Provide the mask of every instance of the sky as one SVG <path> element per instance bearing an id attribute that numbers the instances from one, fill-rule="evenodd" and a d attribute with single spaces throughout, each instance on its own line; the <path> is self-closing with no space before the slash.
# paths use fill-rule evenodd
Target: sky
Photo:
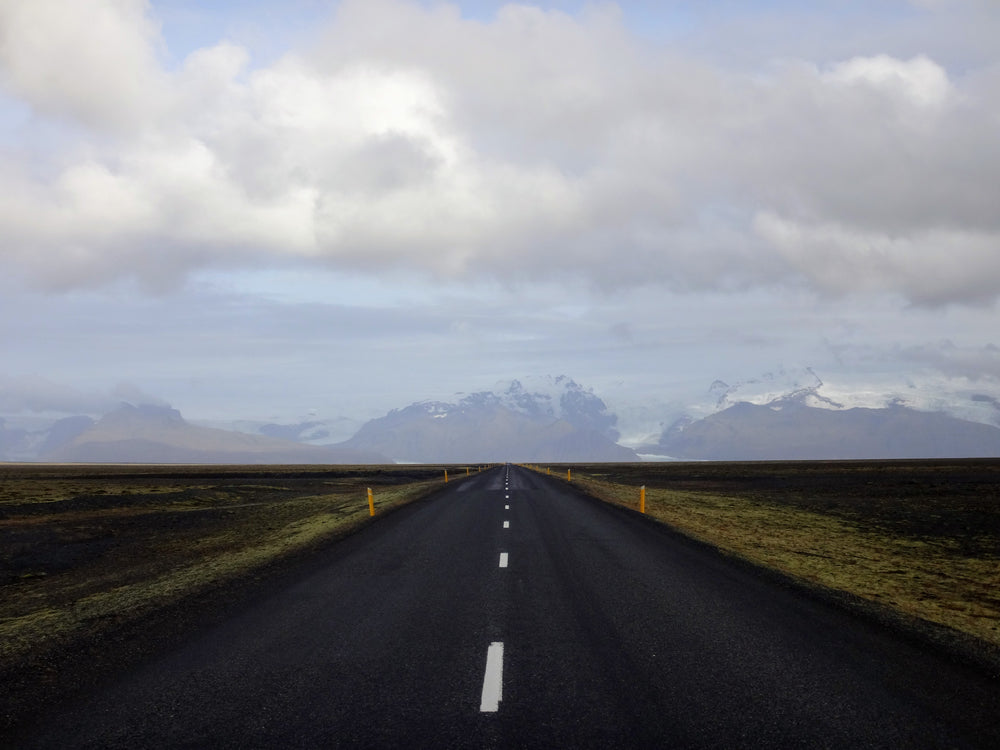
<path id="1" fill-rule="evenodd" d="M 567 374 L 602 397 L 639 431 L 705 394 L 712 381 L 741 382 L 768 372 L 813 370 L 831 394 L 867 394 L 873 402 L 904 389 L 1000 397 L 1000 4 L 996 0 L 718 1 L 497 3 L 400 0 L 31 0 L 0 0 L 0 416 L 100 412 L 123 400 L 170 404 L 192 420 L 294 422 L 308 416 L 364 420 L 416 401 L 487 389 L 512 378 Z"/>

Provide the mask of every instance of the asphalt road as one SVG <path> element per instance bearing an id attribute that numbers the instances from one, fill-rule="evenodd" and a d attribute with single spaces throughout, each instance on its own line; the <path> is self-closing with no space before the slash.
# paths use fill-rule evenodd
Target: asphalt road
<path id="1" fill-rule="evenodd" d="M 24 747 L 165 747 L 636 748 L 865 748 L 1000 747 L 1000 683 L 873 624 L 773 581 L 629 512 L 580 497 L 564 483 L 514 467 L 502 467 L 451 485 L 447 492 L 394 513 L 330 548 L 299 580 L 139 668 L 50 717 Z"/>

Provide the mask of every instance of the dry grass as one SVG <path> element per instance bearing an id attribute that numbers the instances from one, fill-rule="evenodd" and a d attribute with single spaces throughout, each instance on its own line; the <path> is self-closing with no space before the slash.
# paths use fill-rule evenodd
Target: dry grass
<path id="1" fill-rule="evenodd" d="M 1000 475 L 1000 465 L 990 465 L 992 475 L 970 482 L 963 481 L 968 464 L 935 468 L 936 490 L 919 464 L 886 465 L 880 472 L 848 463 L 824 465 L 824 484 L 809 491 L 805 465 L 782 464 L 747 467 L 740 475 L 700 465 L 695 481 L 679 467 L 626 470 L 622 476 L 610 467 L 574 468 L 573 483 L 599 499 L 637 509 L 642 472 L 649 478 L 646 500 L 646 513 L 728 553 L 824 587 L 841 590 L 1000 645 L 1000 507 L 994 482 Z M 777 481 L 758 481 L 769 471 Z"/>

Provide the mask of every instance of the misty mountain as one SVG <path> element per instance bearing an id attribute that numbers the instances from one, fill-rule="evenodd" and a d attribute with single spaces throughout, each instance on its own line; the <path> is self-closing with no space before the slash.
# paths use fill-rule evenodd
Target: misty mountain
<path id="1" fill-rule="evenodd" d="M 53 452 L 67 444 L 92 427 L 95 423 L 93 419 L 88 416 L 74 416 L 60 419 L 53 424 L 45 434 L 45 437 L 38 449 L 40 454 L 45 455 Z"/>
<path id="2" fill-rule="evenodd" d="M 268 423 L 259 426 L 258 430 L 260 434 L 270 437 L 302 443 L 327 440 L 330 438 L 330 432 L 321 421 L 308 421 L 292 424 L 284 424 Z"/>
<path id="3" fill-rule="evenodd" d="M 297 463 L 388 463 L 388 459 L 374 451 L 354 450 L 347 447 L 305 445 L 279 438 L 248 434 L 192 425 L 184 420 L 179 411 L 163 406 L 122 404 L 121 408 L 114 410 L 69 440 L 39 457 L 45 460 L 78 462 L 175 463 L 232 463 L 236 464 Z"/>
<path id="4" fill-rule="evenodd" d="M 422 402 L 391 411 L 383 417 L 369 421 L 349 441 L 339 444 L 359 450 L 375 450 L 399 461 L 425 463 L 487 462 L 501 460 L 567 462 L 602 461 L 634 461 L 639 459 L 633 451 L 616 444 L 615 415 L 609 414 L 603 400 L 564 376 L 545 381 L 545 390 L 530 390 L 516 379 L 500 392 L 487 391 L 470 394 L 456 403 Z"/>
<path id="5" fill-rule="evenodd" d="M 899 405 L 876 409 L 859 407 L 844 409 L 821 408 L 803 403 L 812 394 L 800 393 L 790 397 L 779 398 L 767 404 L 737 403 L 700 420 L 682 419 L 663 432 L 658 445 L 645 447 L 643 451 L 690 459 L 727 460 L 922 458 L 981 457 L 1000 456 L 1000 428 L 960 419 L 938 412 L 923 412 Z"/>
<path id="6" fill-rule="evenodd" d="M 579 429 L 596 432 L 615 442 L 621 436 L 616 428 L 617 416 L 609 412 L 606 404 L 590 390 L 583 387 L 567 376 L 561 375 L 555 377 L 533 378 L 498 384 L 499 393 L 487 392 L 473 394 L 465 400 L 492 402 L 516 412 L 538 419 L 563 419 Z"/>
<path id="7" fill-rule="evenodd" d="M 9 425 L 4 418 L 0 418 L 0 460 L 9 461 L 27 461 L 36 460 L 39 456 L 52 452 L 73 439 L 94 424 L 94 420 L 87 416 L 74 416 L 60 419 L 34 429 Z"/>
<path id="8" fill-rule="evenodd" d="M 740 380 L 730 384 L 717 379 L 706 392 L 689 399 L 683 411 L 693 418 L 701 418 L 742 402 L 760 405 L 794 401 L 806 405 L 827 410 L 844 410 L 858 407 L 880 409 L 901 406 L 920 412 L 939 412 L 958 419 L 1000 427 L 1000 399 L 982 391 L 983 383 L 965 383 L 961 388 L 948 378 L 926 376 L 919 379 L 905 378 L 894 380 L 869 381 L 862 375 L 854 382 L 827 382 L 811 367 L 779 368 L 754 377 Z"/>
<path id="9" fill-rule="evenodd" d="M 191 423 L 201 426 L 234 431 L 254 435 L 259 435 L 319 446 L 339 443 L 352 437 L 367 419 L 340 416 L 331 418 L 310 415 L 310 416 L 287 422 L 266 421 L 257 419 L 227 419 L 217 420 L 190 419 Z"/>
<path id="10" fill-rule="evenodd" d="M 23 428 L 8 426 L 5 419 L 0 418 L 0 460 L 16 460 L 15 457 L 23 453 L 27 447 L 29 431 Z"/>
<path id="11" fill-rule="evenodd" d="M 347 418 L 325 419 L 314 414 L 285 424 L 246 421 L 241 431 L 192 424 L 166 405 L 126 403 L 95 421 L 91 416 L 73 416 L 55 420 L 37 414 L 0 418 L 0 460 L 27 461 L 246 463 L 385 463 L 392 460 L 427 463 L 478 463 L 498 460 L 568 462 L 639 460 L 636 452 L 619 444 L 619 418 L 598 395 L 565 376 L 517 380 L 498 384 L 493 390 L 457 395 L 453 401 L 425 401 L 395 410 L 362 425 Z M 684 459 L 764 459 L 911 458 L 1000 456 L 1000 430 L 996 425 L 962 418 L 963 413 L 988 418 L 1000 409 L 1000 402 L 977 391 L 936 401 L 921 390 L 871 406 L 871 391 L 855 392 L 825 384 L 812 369 L 779 370 L 732 384 L 717 380 L 685 409 L 667 415 L 653 404 L 647 407 L 651 437 L 628 442 L 640 452 Z M 932 407 L 946 402 L 949 412 Z"/>

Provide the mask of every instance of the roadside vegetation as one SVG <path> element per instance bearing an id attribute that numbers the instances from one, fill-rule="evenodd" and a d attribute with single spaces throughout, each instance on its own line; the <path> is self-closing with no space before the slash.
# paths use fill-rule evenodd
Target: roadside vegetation
<path id="1" fill-rule="evenodd" d="M 273 563 L 343 535 L 370 520 L 366 488 L 372 487 L 377 516 L 443 487 L 443 467 L 195 466 L 188 467 L 0 465 L 0 670 L 83 638 L 98 639 L 101 633 L 155 613 L 190 596 L 251 575 Z"/>
<path id="2" fill-rule="evenodd" d="M 572 466 L 572 483 L 595 497 L 638 510 L 641 484 L 646 486 L 646 513 L 690 536 L 750 562 L 780 571 L 810 584 L 851 594 L 910 616 L 951 628 L 1000 648 L 1000 459 L 950 461 L 679 463 Z M 551 473 L 566 479 L 566 466 Z"/>

